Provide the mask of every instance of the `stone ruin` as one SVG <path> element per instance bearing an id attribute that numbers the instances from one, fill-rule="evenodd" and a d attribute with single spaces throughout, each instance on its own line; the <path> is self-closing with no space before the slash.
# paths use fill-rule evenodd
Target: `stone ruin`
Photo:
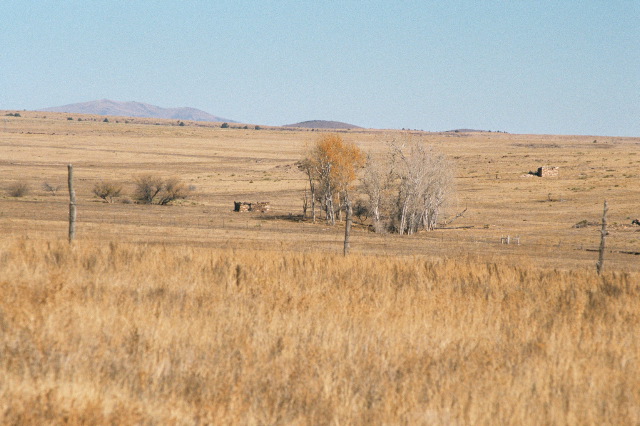
<path id="1" fill-rule="evenodd" d="M 538 168 L 536 173 L 535 174 L 536 176 L 541 177 L 557 177 L 558 175 L 559 167 L 555 166 L 543 166 Z"/>
<path id="2" fill-rule="evenodd" d="M 252 212 L 257 211 L 263 213 L 270 211 L 270 202 L 257 202 L 253 203 L 247 202 L 240 202 L 234 201 L 234 212 Z"/>

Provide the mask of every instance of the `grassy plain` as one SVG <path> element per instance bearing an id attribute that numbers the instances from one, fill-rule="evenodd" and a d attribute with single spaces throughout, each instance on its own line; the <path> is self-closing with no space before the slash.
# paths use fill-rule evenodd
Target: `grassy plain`
<path id="1" fill-rule="evenodd" d="M 372 423 L 449 424 L 503 423 L 637 424 L 640 420 L 639 336 L 640 332 L 640 268 L 638 256 L 624 252 L 640 252 L 640 227 L 631 226 L 640 202 L 640 138 L 511 135 L 499 133 L 423 133 L 424 139 L 449 156 L 455 164 L 457 192 L 449 216 L 467 207 L 467 214 L 444 229 L 408 237 L 372 234 L 364 224 L 353 231 L 351 257 L 340 257 L 342 228 L 299 220 L 304 179 L 294 165 L 317 132 L 273 129 L 225 129 L 164 121 L 108 122 L 67 120 L 67 114 L 20 112 L 22 117 L 0 117 L 0 422 L 5 423 L 131 423 L 368 424 Z M 134 176 L 146 172 L 179 177 L 196 188 L 190 198 L 170 207 L 101 202 L 90 189 L 103 178 L 122 182 L 130 195 Z M 603 200 L 608 199 L 610 231 L 605 275 L 595 274 L 599 227 L 573 228 L 579 221 L 599 222 Z M 65 242 L 68 201 L 65 185 L 67 163 L 74 163 L 78 201 L 78 239 L 72 248 Z M 342 135 L 368 151 L 380 152 L 390 131 L 349 131 Z M 233 201 L 270 201 L 275 209 L 267 214 L 232 213 Z M 526 174 L 542 165 L 560 166 L 559 178 L 537 178 Z M 16 182 L 28 182 L 32 192 L 17 199 L 5 193 Z M 502 235 L 520 236 L 520 245 L 500 245 Z M 42 182 L 63 186 L 56 196 L 41 189 Z"/>
<path id="2" fill-rule="evenodd" d="M 74 163 L 78 201 L 78 238 L 88 240 L 112 240 L 153 243 L 158 242 L 216 247 L 289 248 L 293 250 L 319 250 L 339 252 L 342 229 L 292 220 L 300 216 L 305 179 L 294 165 L 304 150 L 318 135 L 313 131 L 226 129 L 198 126 L 193 122 L 183 128 L 167 120 L 127 123 L 112 117 L 109 123 L 69 120 L 65 114 L 22 112 L 22 117 L 3 117 L 0 122 L 0 231 L 5 235 L 52 239 L 64 238 L 67 218 L 66 164 Z M 450 216 L 468 207 L 467 213 L 447 228 L 409 238 L 377 235 L 357 226 L 352 243 L 354 253 L 438 256 L 461 252 L 518 260 L 524 258 L 542 266 L 565 268 L 592 268 L 597 256 L 586 249 L 596 249 L 599 243 L 599 227 L 572 228 L 578 221 L 599 222 L 605 198 L 610 203 L 608 266 L 616 270 L 639 270 L 638 257 L 620 252 L 640 252 L 640 228 L 630 225 L 640 214 L 640 138 L 631 138 L 513 135 L 498 133 L 423 133 L 423 139 L 450 157 L 456 168 L 456 197 L 448 211 Z M 123 182 L 126 194 L 133 192 L 133 177 L 146 172 L 179 177 L 196 188 L 191 199 L 174 206 L 149 206 L 102 202 L 91 193 L 92 186 L 104 178 Z M 392 132 L 374 131 L 351 131 L 342 135 L 370 153 L 382 151 Z M 271 201 L 274 210 L 270 214 L 233 214 L 233 201 Z M 545 164 L 560 167 L 560 177 L 540 179 L 526 174 Z M 32 194 L 21 198 L 8 197 L 6 189 L 16 181 L 29 183 Z M 56 197 L 40 189 L 43 182 L 63 186 Z M 500 236 L 520 236 L 521 245 L 500 245 Z"/>
<path id="3" fill-rule="evenodd" d="M 640 420 L 640 307 L 640 273 L 607 273 L 602 279 L 593 272 L 545 270 L 531 267 L 479 262 L 473 258 L 431 260 L 397 257 L 266 251 L 227 250 L 178 246 L 80 241 L 74 246 L 23 239 L 0 243 L 0 331 L 0 418 L 3 424 L 69 423 L 74 424 L 414 424 L 637 424 Z"/>

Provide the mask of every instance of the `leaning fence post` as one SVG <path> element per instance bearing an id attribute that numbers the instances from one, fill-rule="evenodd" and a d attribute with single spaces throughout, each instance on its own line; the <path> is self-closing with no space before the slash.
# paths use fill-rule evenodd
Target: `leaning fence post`
<path id="1" fill-rule="evenodd" d="M 74 240 L 75 236 L 76 212 L 76 199 L 75 192 L 73 186 L 73 168 L 72 164 L 68 164 L 68 187 L 70 199 L 69 208 L 69 227 L 68 238 L 70 243 Z"/>
<path id="2" fill-rule="evenodd" d="M 604 203 L 604 207 L 602 219 L 601 240 L 599 250 L 599 259 L 596 265 L 598 275 L 602 274 L 604 261 L 605 244 L 605 240 L 607 232 L 606 228 L 607 226 L 606 216 L 608 211 L 607 201 L 605 199 Z"/>

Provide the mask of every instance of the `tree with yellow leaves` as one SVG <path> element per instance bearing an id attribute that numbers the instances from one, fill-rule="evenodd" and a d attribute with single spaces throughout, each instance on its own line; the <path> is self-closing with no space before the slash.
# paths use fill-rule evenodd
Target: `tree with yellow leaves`
<path id="1" fill-rule="evenodd" d="M 357 171 L 364 166 L 365 157 L 362 151 L 352 142 L 345 142 L 339 134 L 328 134 L 320 137 L 300 163 L 300 168 L 307 173 L 310 183 L 311 196 L 313 200 L 317 199 L 321 202 L 322 208 L 326 214 L 327 223 L 335 224 L 336 210 L 340 211 L 344 208 L 350 221 L 351 203 L 349 197 L 349 191 L 355 180 Z"/>

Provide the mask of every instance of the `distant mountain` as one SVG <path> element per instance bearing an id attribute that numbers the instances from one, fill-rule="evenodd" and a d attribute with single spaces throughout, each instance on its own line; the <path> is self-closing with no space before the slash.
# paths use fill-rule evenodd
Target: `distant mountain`
<path id="1" fill-rule="evenodd" d="M 235 122 L 235 121 L 215 116 L 198 109 L 185 107 L 183 108 L 164 108 L 148 104 L 137 102 L 121 102 L 104 99 L 101 100 L 72 104 L 56 107 L 44 108 L 39 111 L 103 115 L 133 117 L 141 117 L 214 122 Z"/>
<path id="2" fill-rule="evenodd" d="M 316 120 L 306 121 L 293 124 L 285 125 L 282 127 L 314 128 L 319 129 L 360 129 L 361 127 L 346 123 L 334 121 Z"/>

